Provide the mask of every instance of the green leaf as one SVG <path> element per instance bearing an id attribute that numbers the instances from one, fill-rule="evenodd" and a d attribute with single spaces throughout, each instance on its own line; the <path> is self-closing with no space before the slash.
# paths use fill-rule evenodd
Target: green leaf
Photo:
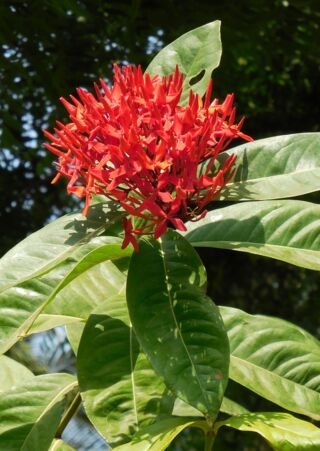
<path id="1" fill-rule="evenodd" d="M 27 280 L 43 275 L 63 261 L 75 251 L 80 246 L 100 234 L 109 226 L 118 220 L 122 213 L 107 209 L 109 204 L 103 203 L 92 205 L 86 218 L 80 213 L 72 214 L 68 214 L 56 220 L 29 236 L 14 247 L 1 258 L 0 263 L 0 292 L 4 291 L 11 287 L 22 283 Z"/>
<path id="2" fill-rule="evenodd" d="M 120 259 L 131 254 L 132 250 L 128 247 L 125 251 L 121 249 L 121 240 L 114 237 L 101 237 L 93 239 L 90 243 L 83 246 L 68 260 L 55 270 L 44 276 L 30 280 L 8 290 L 2 294 L 0 301 L 4 307 L 0 311 L 0 323 L 3 327 L 0 332 L 1 343 L 0 347 L 0 351 L 4 352 L 8 349 L 21 337 L 29 333 L 31 327 L 36 319 L 44 310 L 64 288 L 83 273 L 92 267 L 105 260 L 109 260 Z M 64 310 L 60 313 L 64 314 Z"/>
<path id="3" fill-rule="evenodd" d="M 256 413 L 250 413 L 235 417 L 230 418 L 225 421 L 217 423 L 215 426 L 216 431 L 223 426 L 227 426 L 242 431 L 256 432 L 266 439 L 275 450 L 282 451 L 294 451 L 301 450 L 316 451 L 320 449 L 320 429 L 310 423 L 296 418 L 289 414 L 277 412 L 260 412 Z"/>
<path id="4" fill-rule="evenodd" d="M 83 319 L 80 317 L 75 317 L 67 315 L 42 314 L 41 314 L 40 314 L 28 331 L 28 335 L 32 334 L 46 331 L 54 328 L 59 326 L 77 323 Z M 71 303 L 74 304 L 74 302 Z"/>
<path id="5" fill-rule="evenodd" d="M 79 275 L 58 293 L 55 296 L 54 300 L 44 309 L 44 313 L 39 315 L 33 324 L 28 334 L 44 331 L 60 325 L 74 324 L 86 320 L 94 308 L 103 303 L 111 296 L 116 295 L 119 291 L 119 287 L 123 286 L 126 280 L 125 273 L 129 265 L 129 261 L 126 257 L 119 260 L 101 262 L 87 269 L 83 273 Z"/>
<path id="6" fill-rule="evenodd" d="M 113 296 L 119 292 L 119 287 L 122 287 L 125 281 L 125 277 L 123 273 L 123 267 L 121 272 L 116 265 L 120 262 L 124 262 L 126 267 L 129 264 L 124 257 L 120 260 L 112 262 L 108 261 L 95 265 L 78 276 L 58 293 L 50 304 L 44 309 L 44 313 L 40 314 L 31 327 L 27 334 L 39 333 L 57 326 L 79 323 L 83 322 L 87 319 L 94 308 L 101 303 L 106 301 L 108 297 Z"/>
<path id="7" fill-rule="evenodd" d="M 172 415 L 176 416 L 201 417 L 203 416 L 201 412 L 186 403 L 177 397 L 174 404 L 173 412 L 172 410 Z M 238 415 L 249 412 L 246 408 L 232 400 L 228 398 L 224 397 L 219 411 L 226 413 L 230 415 Z"/>
<path id="8" fill-rule="evenodd" d="M 66 404 L 66 395 L 75 389 L 77 382 L 73 376 L 66 374 L 51 374 L 47 375 L 37 376 L 21 385 L 12 388 L 12 389 L 0 394 L 0 449 L 8 451 L 29 451 L 33 450 L 42 451 L 47 451 L 54 437 Z"/>
<path id="9" fill-rule="evenodd" d="M 77 323 L 75 323 L 66 325 L 66 331 L 68 340 L 75 355 L 77 355 L 80 342 L 81 338 L 85 325 L 85 323 L 81 322 Z"/>
<path id="10" fill-rule="evenodd" d="M 156 417 L 162 410 L 162 396 L 165 389 L 164 383 L 154 372 L 144 354 L 140 352 L 139 346 L 130 323 L 124 293 L 112 298 L 92 312 L 85 326 L 79 346 L 77 364 L 80 389 L 87 415 L 96 428 L 109 444 L 116 445 L 130 440 L 134 433 L 143 426 L 154 421 Z"/>
<path id="11" fill-rule="evenodd" d="M 278 259 L 299 266 L 315 270 L 320 270 L 320 205 L 307 202 L 292 200 L 275 200 L 271 201 L 256 201 L 240 203 L 209 212 L 206 217 L 196 223 L 188 222 L 188 232 L 186 236 L 193 246 L 221 248 L 251 253 Z"/>
<path id="12" fill-rule="evenodd" d="M 185 76 L 183 87 L 183 91 L 180 103 L 183 105 L 187 103 L 190 89 L 202 96 L 206 91 L 213 70 L 219 66 L 222 50 L 220 35 L 220 21 L 215 21 L 192 30 L 178 38 L 159 52 L 151 62 L 146 70 L 151 76 L 160 75 L 158 76 L 168 75 L 174 72 L 177 64 Z"/>
<path id="13" fill-rule="evenodd" d="M 55 439 L 49 449 L 49 451 L 76 451 L 72 447 L 63 441 L 59 439 Z"/>
<path id="14" fill-rule="evenodd" d="M 178 398 L 175 399 L 173 410 L 172 413 L 173 416 L 192 417 L 203 417 L 203 414 L 198 410 L 185 402 Z"/>
<path id="15" fill-rule="evenodd" d="M 116 451 L 164 451 L 170 444 L 178 434 L 188 427 L 196 427 L 202 429 L 203 431 L 207 431 L 208 427 L 205 421 L 194 421 L 193 419 L 183 418 L 172 418 L 163 420 L 145 428 L 138 433 L 131 442 L 115 448 Z"/>
<path id="16" fill-rule="evenodd" d="M 0 353 L 6 352 L 20 337 L 25 335 L 32 323 L 39 313 L 38 308 L 42 308 L 50 294 L 72 267 L 87 253 L 99 245 L 106 237 L 92 238 L 104 231 L 107 227 L 119 218 L 120 212 L 108 211 L 107 204 L 96 204 L 90 209 L 90 213 L 85 220 L 81 214 L 67 215 L 50 224 L 39 231 L 29 236 L 10 251 L 0 260 Z"/>
<path id="17" fill-rule="evenodd" d="M 109 298 L 119 293 L 119 289 L 123 287 L 126 282 L 126 277 L 125 273 L 129 263 L 127 259 L 122 259 L 115 262 L 105 262 L 95 266 L 81 275 L 62 290 L 49 307 L 47 311 L 57 314 L 63 312 L 70 316 L 70 319 L 78 318 L 79 321 L 68 321 L 66 328 L 69 341 L 76 355 L 77 353 L 80 340 L 85 325 L 84 322 L 96 307 L 107 302 Z M 63 319 L 60 315 L 61 324 L 63 324 Z M 73 298 L 73 303 L 68 301 Z"/>
<path id="18" fill-rule="evenodd" d="M 248 413 L 248 411 L 245 407 L 234 401 L 226 397 L 224 397 L 221 406 L 220 411 L 227 414 L 232 415 L 240 415 L 246 413 Z"/>
<path id="19" fill-rule="evenodd" d="M 227 330 L 230 343 L 231 354 L 230 369 L 230 378 L 272 402 L 288 410 L 305 415 L 320 421 L 320 345 L 319 341 L 299 327 L 281 319 L 257 315 L 250 315 L 238 309 L 227 307 L 219 307 Z"/>
<path id="20" fill-rule="evenodd" d="M 155 370 L 164 378 L 167 385 L 177 396 L 209 417 L 214 418 L 217 414 L 222 400 L 228 377 L 229 351 L 228 339 L 217 307 L 203 292 L 206 278 L 205 269 L 193 248 L 176 232 L 170 231 L 158 240 L 141 240 L 139 253 L 133 254 L 129 268 L 127 287 L 127 298 L 130 317 L 139 342 Z"/>
<path id="21" fill-rule="evenodd" d="M 275 199 L 298 196 L 319 190 L 320 182 L 320 133 L 302 133 L 268 138 L 244 144 L 222 153 L 217 157 L 217 163 L 221 164 L 232 154 L 236 155 L 235 173 L 232 179 L 221 192 L 219 200 L 237 201 L 242 200 L 260 200 Z"/>
<path id="22" fill-rule="evenodd" d="M 12 387 L 20 384 L 25 381 L 33 378 L 34 376 L 32 372 L 27 368 L 23 365 L 12 359 L 6 356 L 0 356 L 0 393 L 8 390 Z"/>

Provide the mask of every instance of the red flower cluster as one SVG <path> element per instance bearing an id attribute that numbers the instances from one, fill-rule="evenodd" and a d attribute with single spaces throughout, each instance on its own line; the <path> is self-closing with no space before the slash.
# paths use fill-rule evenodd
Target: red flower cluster
<path id="1" fill-rule="evenodd" d="M 212 82 L 209 86 L 204 100 L 190 91 L 188 106 L 179 106 L 182 90 L 183 76 L 178 69 L 168 77 L 143 75 L 141 68 L 128 66 L 121 69 L 115 66 L 114 84 L 111 89 L 101 80 L 102 91 L 95 85 L 96 97 L 80 87 L 77 91 L 80 100 L 70 95 L 72 103 L 61 99 L 70 116 L 71 122 L 65 125 L 57 121 L 56 135 L 44 131 L 51 144 L 44 144 L 50 151 L 59 156 L 58 173 L 53 182 L 62 175 L 70 179 L 66 190 L 86 199 L 83 214 L 87 214 L 92 194 L 102 194 L 120 204 L 129 215 L 129 219 L 124 220 L 125 237 L 123 248 L 131 242 L 137 251 L 136 235 L 153 234 L 156 239 L 164 234 L 170 225 L 181 231 L 186 230 L 184 222 L 188 220 L 196 220 L 205 215 L 204 207 L 214 199 L 230 178 L 236 156 L 230 156 L 218 170 L 212 171 L 216 157 L 236 137 L 252 140 L 239 131 L 244 120 L 235 125 L 235 109 L 233 105 L 233 95 L 228 95 L 221 105 L 217 99 L 210 103 Z M 131 217 L 138 217 L 144 220 L 139 227 L 134 227 Z M 204 173 L 199 173 L 199 163 L 209 160 Z"/>

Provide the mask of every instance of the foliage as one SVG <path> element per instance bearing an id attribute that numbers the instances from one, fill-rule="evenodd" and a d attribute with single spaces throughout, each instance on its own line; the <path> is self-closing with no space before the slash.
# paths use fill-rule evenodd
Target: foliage
<path id="1" fill-rule="evenodd" d="M 224 49 L 221 65 L 214 75 L 214 89 L 217 97 L 222 98 L 229 92 L 236 92 L 240 110 L 246 112 L 248 129 L 254 138 L 298 132 L 319 130 L 319 101 L 319 60 L 318 43 L 320 38 L 319 19 L 319 0 L 248 0 L 241 2 L 230 0 L 226 9 L 224 2 L 186 0 L 182 3 L 169 0 L 129 0 L 115 1 L 53 0 L 49 2 L 4 0 L 0 5 L 0 52 L 1 56 L 0 75 L 0 209 L 4 219 L 0 225 L 2 254 L 27 235 L 41 227 L 47 220 L 75 208 L 75 201 L 66 196 L 62 188 L 49 186 L 53 171 L 51 166 L 52 158 L 42 147 L 42 129 L 53 125 L 55 117 L 64 115 L 56 99 L 66 95 L 77 86 L 87 88 L 99 77 L 111 78 L 112 64 L 126 62 L 148 66 L 151 56 L 184 33 L 207 22 L 209 18 L 219 18 L 222 22 L 222 34 Z"/>
<path id="2" fill-rule="evenodd" d="M 319 341 L 301 328 L 283 320 L 257 315 L 226 307 L 217 307 L 207 294 L 207 277 L 205 268 L 194 247 L 211 247 L 260 255 L 315 271 L 319 271 L 319 206 L 313 203 L 285 198 L 318 190 L 318 168 L 317 160 L 319 133 L 269 138 L 232 150 L 239 157 L 235 173 L 208 214 L 198 222 L 186 223 L 186 234 L 170 230 L 157 240 L 147 237 L 140 239 L 139 252 L 133 253 L 131 246 L 121 249 L 122 231 L 117 225 L 124 215 L 113 203 L 96 202 L 86 220 L 78 214 L 66 215 L 25 239 L 5 255 L 1 261 L 1 292 L 0 303 L 1 349 L 3 354 L 24 336 L 65 324 L 71 343 L 77 355 L 77 377 L 61 373 L 35 376 L 25 368 L 21 379 L 21 365 L 5 357 L 0 358 L 5 389 L 0 395 L 0 442 L 4 449 L 69 449 L 61 441 L 61 435 L 82 402 L 88 416 L 102 436 L 118 450 L 164 450 L 186 428 L 197 428 L 204 434 L 205 450 L 210 451 L 222 427 L 259 433 L 275 450 L 319 449 L 320 429 L 310 421 L 319 420 Z M 228 380 L 233 380 L 277 406 L 275 411 L 251 412 L 225 396 Z M 172 66 L 188 58 L 188 47 L 180 49 L 181 37 L 172 56 Z M 202 73 L 202 59 L 196 59 L 194 73 Z M 275 190 L 275 178 L 281 178 L 281 190 Z M 268 165 L 267 155 L 274 155 L 276 163 Z M 219 49 L 219 37 L 215 36 L 215 48 Z M 184 85 L 186 97 L 191 85 Z M 225 208 L 222 199 L 232 204 Z M 290 414 L 304 415 L 303 419 Z M 252 201 L 234 203 L 243 199 Z"/>

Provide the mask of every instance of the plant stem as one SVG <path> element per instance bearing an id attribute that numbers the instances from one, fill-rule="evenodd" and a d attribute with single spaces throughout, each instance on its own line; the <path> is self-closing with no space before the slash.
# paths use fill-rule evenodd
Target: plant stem
<path id="1" fill-rule="evenodd" d="M 205 442 L 204 451 L 212 451 L 214 442 L 215 440 L 215 436 L 214 431 L 208 431 L 205 435 Z"/>
<path id="2" fill-rule="evenodd" d="M 79 392 L 78 392 L 71 403 L 66 411 L 63 416 L 58 427 L 55 437 L 60 439 L 63 432 L 67 425 L 78 409 L 80 405 L 81 401 L 81 397 Z"/>

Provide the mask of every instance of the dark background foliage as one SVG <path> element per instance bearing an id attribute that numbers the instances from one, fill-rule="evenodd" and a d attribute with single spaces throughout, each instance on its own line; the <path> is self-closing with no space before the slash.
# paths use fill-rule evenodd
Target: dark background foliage
<path id="1" fill-rule="evenodd" d="M 42 147 L 42 129 L 54 127 L 54 119 L 67 117 L 57 98 L 73 93 L 77 85 L 91 89 L 93 81 L 100 77 L 111 78 L 113 62 L 141 64 L 144 69 L 152 57 L 159 49 L 187 31 L 215 19 L 222 19 L 222 38 L 224 50 L 220 68 L 214 72 L 214 93 L 218 98 L 235 91 L 238 112 L 247 116 L 244 131 L 255 138 L 298 132 L 319 130 L 320 106 L 319 98 L 320 60 L 320 4 L 318 0 L 200 0 L 144 0 L 85 1 L 77 0 L 14 1 L 2 0 L 0 6 L 0 213 L 1 253 L 51 219 L 77 206 L 77 201 L 66 195 L 63 182 L 53 186 L 49 183 L 54 173 L 53 158 Z M 293 321 L 320 337 L 319 302 L 319 281 L 317 273 L 262 258 L 224 251 L 202 250 L 201 255 L 208 269 L 209 293 L 218 304 L 237 306 L 249 312 L 275 315 Z M 250 438 L 241 441 L 230 434 L 220 449 L 267 449 Z M 249 397 L 237 387 L 230 387 L 240 399 L 246 399 L 248 407 L 257 408 L 264 407 L 256 397 Z M 187 434 L 175 444 L 176 449 L 193 450 Z M 306 197 L 318 203 L 318 194 Z"/>

